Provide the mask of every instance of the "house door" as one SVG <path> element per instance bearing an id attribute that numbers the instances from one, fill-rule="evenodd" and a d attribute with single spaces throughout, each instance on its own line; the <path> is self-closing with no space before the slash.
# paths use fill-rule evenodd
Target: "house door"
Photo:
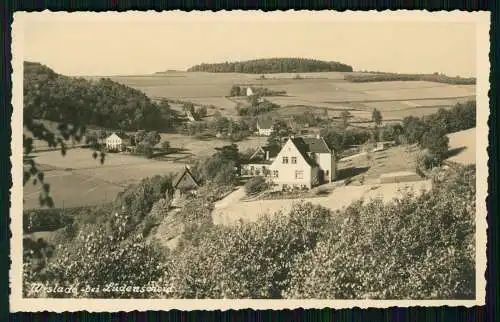
<path id="1" fill-rule="evenodd" d="M 319 184 L 324 184 L 325 182 L 325 174 L 324 170 L 319 169 L 321 170 L 318 171 L 319 177 Z"/>

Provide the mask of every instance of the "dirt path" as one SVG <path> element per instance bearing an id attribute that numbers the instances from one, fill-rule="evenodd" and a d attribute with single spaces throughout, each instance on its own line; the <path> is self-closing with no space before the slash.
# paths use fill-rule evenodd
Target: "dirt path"
<path id="1" fill-rule="evenodd" d="M 337 188 L 328 196 L 304 199 L 304 201 L 323 206 L 334 210 L 341 209 L 347 206 L 353 202 L 362 198 L 366 200 L 372 198 L 382 198 L 385 202 L 389 201 L 398 196 L 399 190 L 405 187 L 412 188 L 416 193 L 423 189 L 430 189 L 431 185 L 430 181 L 419 181 L 417 182 L 381 184 L 375 184 L 359 186 L 345 186 Z M 245 202 L 238 200 L 238 194 L 242 192 L 237 190 L 232 194 L 216 204 L 212 215 L 215 224 L 231 225 L 240 220 L 247 221 L 255 221 L 261 216 L 268 213 L 271 214 L 281 211 L 286 212 L 290 210 L 293 204 L 299 202 L 300 199 L 262 200 Z"/>

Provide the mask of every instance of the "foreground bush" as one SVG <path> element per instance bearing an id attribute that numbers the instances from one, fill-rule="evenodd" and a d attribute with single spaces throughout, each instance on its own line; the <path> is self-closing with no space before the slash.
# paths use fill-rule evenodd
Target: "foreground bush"
<path id="1" fill-rule="evenodd" d="M 247 195 L 251 195 L 259 193 L 267 189 L 268 185 L 264 177 L 260 176 L 257 176 L 252 178 L 246 183 L 244 187 L 247 194 Z"/>
<path id="2" fill-rule="evenodd" d="M 475 262 L 475 168 L 466 168 L 439 181 L 435 181 L 435 189 L 416 198 L 410 192 L 386 205 L 379 200 L 372 201 L 364 205 L 358 204 L 349 208 L 346 218 L 338 231 L 320 240 L 315 248 L 298 257 L 291 270 L 290 287 L 283 293 L 288 298 L 321 298 L 354 299 L 368 298 L 385 299 L 474 299 Z"/>
<path id="3" fill-rule="evenodd" d="M 327 226 L 331 213 L 326 209 L 308 204 L 299 204 L 294 206 L 289 215 L 279 215 L 264 218 L 255 223 L 242 223 L 235 227 L 214 226 L 203 233 L 194 245 L 187 243 L 177 258 L 170 282 L 173 291 L 172 296 L 180 298 L 279 298 L 281 291 L 288 286 L 290 265 L 294 256 L 314 247 L 317 240 Z"/>
<path id="4" fill-rule="evenodd" d="M 153 282 L 160 282 L 162 277 L 167 273 L 170 266 L 166 258 L 167 250 L 159 247 L 147 244 L 140 236 L 124 239 L 121 231 L 115 227 L 105 227 L 87 226 L 80 234 L 72 244 L 62 246 L 57 251 L 55 259 L 48 266 L 44 276 L 39 276 L 39 281 L 48 280 L 51 285 L 57 285 L 65 287 L 78 285 L 77 292 L 73 294 L 55 294 L 56 296 L 97 298 L 102 297 L 108 298 L 157 297 L 160 295 L 149 292 L 137 292 L 122 290 L 104 289 L 110 285 L 146 287 Z M 92 291 L 86 293 L 86 289 Z"/>
<path id="5" fill-rule="evenodd" d="M 307 203 L 293 205 L 290 213 L 264 217 L 253 223 L 240 223 L 235 226 L 216 226 L 211 221 L 211 198 L 202 193 L 188 203 L 187 207 L 177 214 L 185 228 L 178 248 L 171 252 L 159 246 L 146 242 L 135 225 L 137 214 L 126 211 L 114 213 L 107 221 L 83 227 L 71 242 L 55 248 L 54 254 L 39 250 L 47 248 L 45 244 L 26 241 L 30 252 L 26 255 L 24 275 L 25 293 L 38 282 L 66 286 L 77 285 L 102 288 L 91 293 L 65 294 L 61 296 L 119 298 L 144 297 L 204 298 L 253 298 L 422 299 L 470 299 L 474 297 L 475 283 L 475 166 L 433 172 L 433 189 L 418 196 L 407 190 L 399 198 L 385 204 L 380 200 L 354 202 L 346 209 L 333 214 L 327 209 Z M 158 285 L 169 290 L 162 293 L 125 291 L 116 290 L 106 293 L 102 289 L 110 283 L 143 287 Z M 166 205 L 164 200 L 153 198 L 151 212 L 162 214 Z M 130 209 L 150 208 L 149 204 L 126 202 Z M 46 268 L 36 262 L 48 258 L 49 262 Z M 144 192 L 141 188 L 136 196 L 142 201 Z M 38 295 L 54 297 L 53 293 Z"/>

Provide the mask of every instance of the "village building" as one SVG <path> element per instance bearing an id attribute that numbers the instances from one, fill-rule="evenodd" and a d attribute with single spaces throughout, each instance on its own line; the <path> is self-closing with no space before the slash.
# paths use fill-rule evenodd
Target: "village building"
<path id="1" fill-rule="evenodd" d="M 112 133 L 109 137 L 107 137 L 105 141 L 107 151 L 117 151 L 121 152 L 123 150 L 124 144 L 123 139 L 119 137 L 116 133 Z"/>
<path id="2" fill-rule="evenodd" d="M 270 177 L 270 166 L 273 162 L 278 154 L 281 148 L 277 147 L 262 146 L 257 148 L 253 155 L 249 159 L 246 163 L 242 165 L 242 174 L 245 176 L 259 176 Z"/>
<path id="3" fill-rule="evenodd" d="M 189 122 L 195 122 L 196 120 L 193 115 L 190 111 L 186 111 L 186 117 L 187 117 Z"/>
<path id="4" fill-rule="evenodd" d="M 174 179 L 172 183 L 173 184 L 174 192 L 172 203 L 172 206 L 178 207 L 182 205 L 183 201 L 187 198 L 195 196 L 200 185 L 191 172 L 188 166 L 186 166 L 183 171 L 178 174 Z"/>
<path id="5" fill-rule="evenodd" d="M 290 137 L 284 145 L 269 168 L 272 182 L 283 189 L 296 188 L 305 188 L 309 189 L 318 185 L 334 181 L 336 177 L 337 171 L 336 159 L 334 150 L 330 149 L 322 137 L 317 136 L 315 137 Z"/>
<path id="6" fill-rule="evenodd" d="M 257 129 L 257 134 L 263 136 L 270 136 L 272 133 L 274 129 L 273 128 L 273 124 L 272 120 L 268 119 L 263 119 L 265 120 L 258 120 L 256 125 Z"/>
<path id="7" fill-rule="evenodd" d="M 246 96 L 250 96 L 254 95 L 254 93 L 251 87 L 248 87 L 246 90 Z"/>

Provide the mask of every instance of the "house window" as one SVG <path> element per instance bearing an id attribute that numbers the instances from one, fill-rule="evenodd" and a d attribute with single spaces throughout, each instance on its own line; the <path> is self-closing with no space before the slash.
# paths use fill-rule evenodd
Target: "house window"
<path id="1" fill-rule="evenodd" d="M 304 171 L 300 170 L 296 170 L 298 171 L 295 171 L 295 179 L 303 179 L 303 177 Z"/>
<path id="2" fill-rule="evenodd" d="M 329 175 L 329 170 L 325 170 L 327 171 L 325 173 L 328 178 Z"/>
<path id="3" fill-rule="evenodd" d="M 292 164 L 296 164 L 297 162 L 297 158 L 295 157 L 291 157 L 291 162 Z"/>
<path id="4" fill-rule="evenodd" d="M 273 176 L 276 178 L 278 178 L 279 174 L 278 170 L 273 170 Z"/>
<path id="5" fill-rule="evenodd" d="M 282 160 L 283 165 L 284 164 L 288 164 L 288 157 L 283 157 Z"/>

